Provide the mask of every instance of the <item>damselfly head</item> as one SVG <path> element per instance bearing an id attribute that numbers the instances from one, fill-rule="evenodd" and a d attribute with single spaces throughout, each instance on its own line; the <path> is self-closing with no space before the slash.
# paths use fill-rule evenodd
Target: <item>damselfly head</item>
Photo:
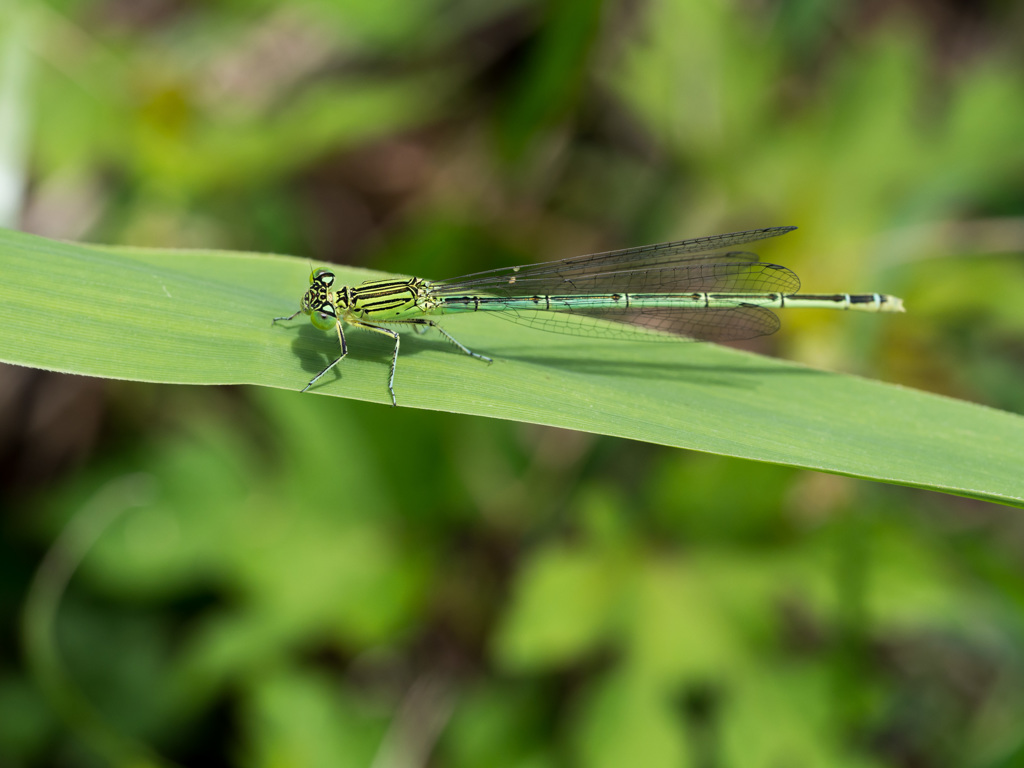
<path id="1" fill-rule="evenodd" d="M 333 273 L 323 270 L 316 270 L 310 274 L 311 285 L 304 295 L 302 301 L 302 311 L 308 314 L 322 311 L 325 306 L 331 309 L 332 316 L 334 311 L 330 306 L 330 287 L 335 279 Z"/>

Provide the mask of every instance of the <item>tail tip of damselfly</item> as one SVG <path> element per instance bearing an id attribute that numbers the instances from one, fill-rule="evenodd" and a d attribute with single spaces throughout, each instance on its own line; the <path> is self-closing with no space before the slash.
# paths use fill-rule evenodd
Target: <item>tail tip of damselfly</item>
<path id="1" fill-rule="evenodd" d="M 902 313 L 907 311 L 904 306 L 903 299 L 895 296 L 887 296 L 887 303 L 891 305 L 890 308 L 890 312 L 898 312 Z"/>

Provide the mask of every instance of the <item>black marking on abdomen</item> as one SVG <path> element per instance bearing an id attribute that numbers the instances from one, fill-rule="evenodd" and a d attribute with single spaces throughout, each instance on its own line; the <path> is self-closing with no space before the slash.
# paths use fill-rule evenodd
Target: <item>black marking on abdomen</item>
<path id="1" fill-rule="evenodd" d="M 820 301 L 829 301 L 837 303 L 845 302 L 846 298 L 846 294 L 800 294 L 799 298 L 807 300 Z"/>

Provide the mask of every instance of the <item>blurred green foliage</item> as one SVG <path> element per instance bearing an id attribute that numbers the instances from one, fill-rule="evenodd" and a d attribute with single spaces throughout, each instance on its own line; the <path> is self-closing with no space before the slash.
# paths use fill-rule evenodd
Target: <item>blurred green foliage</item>
<path id="1" fill-rule="evenodd" d="M 1015 511 L 938 495 L 543 428 L 259 390 L 185 390 L 2 369 L 0 445 L 4 457 L 0 553 L 0 766 L 86 766 L 167 760 L 189 765 L 1010 766 L 1024 758 L 1024 536 Z M 699 3 L 576 0 L 465 2 L 20 0 L 0 8 L 0 45 L 8 54 L 0 63 L 1 135 L 27 125 L 26 155 L 4 143 L 0 169 L 23 193 L 18 225 L 47 236 L 124 244 L 269 250 L 434 277 L 642 242 L 773 224 L 800 224 L 787 243 L 758 251 L 794 267 L 814 290 L 882 290 L 904 296 L 910 311 L 897 327 L 839 317 L 792 316 L 766 351 L 1018 411 L 1022 409 L 1024 189 L 1024 17 L 1014 4 Z M 52 305 L 39 320 L 62 323 L 59 276 Z"/>

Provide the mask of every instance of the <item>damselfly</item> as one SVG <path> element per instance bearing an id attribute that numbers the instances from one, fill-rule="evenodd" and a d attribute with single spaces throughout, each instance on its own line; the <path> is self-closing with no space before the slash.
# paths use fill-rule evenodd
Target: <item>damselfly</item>
<path id="1" fill-rule="evenodd" d="M 491 363 L 491 359 L 464 346 L 428 316 L 470 312 L 496 312 L 511 320 L 548 331 L 623 340 L 662 341 L 728 341 L 748 339 L 776 332 L 780 323 L 772 309 L 803 307 L 885 312 L 904 312 L 901 298 L 883 294 L 799 294 L 800 278 L 786 267 L 761 262 L 755 253 L 725 249 L 787 233 L 796 227 L 774 227 L 630 248 L 530 265 L 495 269 L 437 282 L 418 278 L 371 281 L 335 289 L 333 272 L 314 269 L 298 311 L 287 317 L 274 318 L 273 323 L 306 314 L 318 329 L 337 331 L 341 354 L 309 381 L 302 391 L 309 389 L 348 354 L 344 324 L 388 335 L 395 343 L 387 385 L 393 404 L 397 404 L 393 385 L 400 344 L 399 333 L 387 326 L 406 325 L 422 331 L 433 327 L 465 354 Z"/>

